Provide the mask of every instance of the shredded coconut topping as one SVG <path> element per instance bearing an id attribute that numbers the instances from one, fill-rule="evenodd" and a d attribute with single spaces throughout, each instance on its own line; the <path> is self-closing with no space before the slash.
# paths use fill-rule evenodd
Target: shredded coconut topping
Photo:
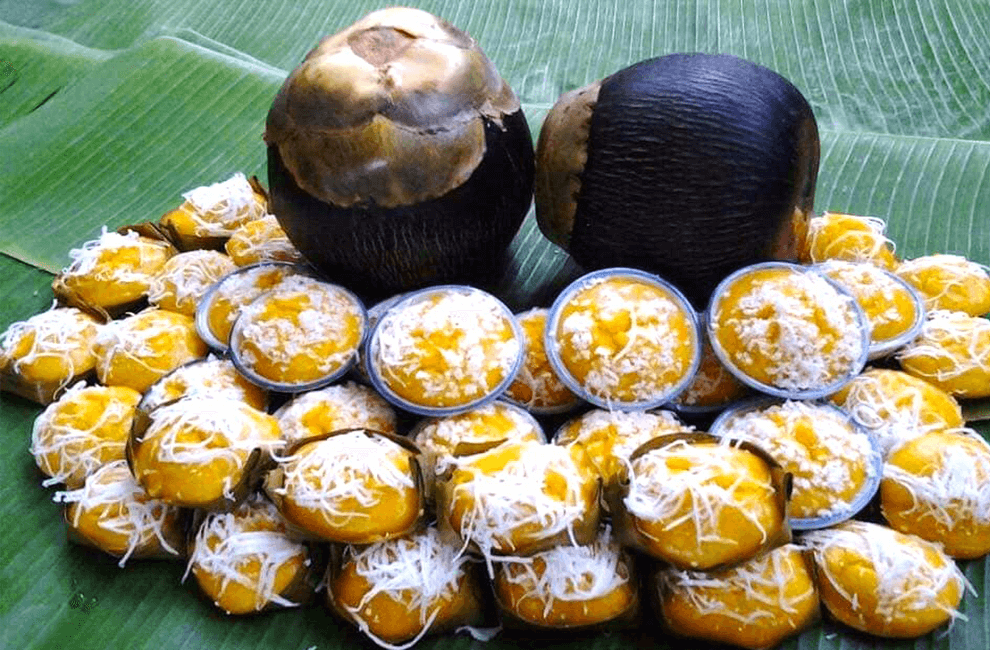
<path id="1" fill-rule="evenodd" d="M 284 440 L 291 442 L 345 428 L 364 428 L 391 433 L 397 430 L 397 415 L 389 403 L 368 387 L 351 382 L 299 394 L 276 412 Z"/>
<path id="2" fill-rule="evenodd" d="M 227 256 L 214 250 L 192 250 L 175 255 L 168 260 L 163 267 L 151 280 L 148 291 L 148 301 L 154 305 L 160 305 L 168 301 L 172 302 L 171 308 L 189 314 L 194 313 L 197 302 L 216 281 L 236 268 L 233 261 Z"/>
<path id="3" fill-rule="evenodd" d="M 165 403 L 184 397 L 212 396 L 241 401 L 249 401 L 248 391 L 254 389 L 238 374 L 231 360 L 211 356 L 203 360 L 186 364 L 177 368 L 150 387 L 146 392 L 142 401 L 142 409 L 150 411 Z"/>
<path id="4" fill-rule="evenodd" d="M 121 459 L 104 465 L 87 478 L 83 487 L 76 490 L 55 492 L 54 501 L 75 505 L 72 509 L 72 525 L 78 529 L 82 517 L 98 509 L 97 526 L 114 535 L 127 538 L 127 548 L 117 564 L 122 568 L 135 551 L 154 542 L 167 552 L 177 556 L 181 553 L 169 544 L 166 528 L 174 525 L 180 509 L 162 501 L 150 498 L 132 476 L 125 460 Z"/>
<path id="5" fill-rule="evenodd" d="M 256 196 L 253 189 L 244 174 L 237 172 L 230 179 L 210 185 L 197 187 L 183 194 L 183 198 L 194 208 L 191 217 L 196 225 L 194 234 L 198 236 L 229 236 L 239 225 L 261 217 L 265 214 L 266 207 Z"/>
<path id="6" fill-rule="evenodd" d="M 94 318 L 73 307 L 57 307 L 53 304 L 52 308 L 22 321 L 12 323 L 0 338 L 0 366 L 12 362 L 13 372 L 31 374 L 29 370 L 53 360 L 63 368 L 60 389 L 65 387 L 74 377 L 91 369 L 95 363 L 91 348 L 101 326 Z M 26 350 L 19 349 L 27 343 Z"/>
<path id="7" fill-rule="evenodd" d="M 872 340 L 876 343 L 892 340 L 908 332 L 923 315 L 915 306 L 915 300 L 910 291 L 892 274 L 871 264 L 830 260 L 816 267 L 851 292 L 856 298 L 870 323 Z"/>
<path id="8" fill-rule="evenodd" d="M 899 351 L 897 358 L 909 372 L 948 387 L 955 395 L 984 396 L 988 392 L 986 380 L 981 387 L 970 387 L 966 385 L 966 376 L 973 376 L 983 379 L 990 378 L 990 319 L 970 316 L 963 312 L 937 310 L 930 313 L 922 328 L 920 336 Z"/>
<path id="9" fill-rule="evenodd" d="M 226 252 L 241 266 L 268 261 L 303 262 L 302 255 L 290 241 L 274 215 L 268 214 L 258 219 L 245 223 L 234 231 L 225 245 Z"/>
<path id="10" fill-rule="evenodd" d="M 905 279 L 922 294 L 926 309 L 931 310 L 961 310 L 976 316 L 984 314 L 990 304 L 990 271 L 985 267 L 960 255 L 934 254 L 920 257 L 902 262 L 896 270 L 897 275 Z"/>

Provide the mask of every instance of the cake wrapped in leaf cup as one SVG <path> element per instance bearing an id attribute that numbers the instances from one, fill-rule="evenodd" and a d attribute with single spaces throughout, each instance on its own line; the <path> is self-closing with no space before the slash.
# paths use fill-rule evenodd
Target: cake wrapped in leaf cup
<path id="1" fill-rule="evenodd" d="M 532 199 L 534 160 L 532 139 L 518 99 L 473 38 L 442 19 L 416 8 L 392 7 L 369 14 L 343 30 L 322 40 L 290 74 L 274 99 L 266 123 L 271 210 L 299 251 L 328 277 L 366 295 L 382 296 L 435 284 L 492 278 L 500 267 L 501 258 L 526 215 Z"/>
<path id="2" fill-rule="evenodd" d="M 267 194 L 256 177 L 246 178 L 243 173 L 238 172 L 225 180 L 208 185 L 200 186 L 183 193 L 184 203 L 160 217 L 158 225 L 181 250 L 209 249 L 222 250 L 225 243 L 240 225 L 262 217 L 267 213 Z"/>

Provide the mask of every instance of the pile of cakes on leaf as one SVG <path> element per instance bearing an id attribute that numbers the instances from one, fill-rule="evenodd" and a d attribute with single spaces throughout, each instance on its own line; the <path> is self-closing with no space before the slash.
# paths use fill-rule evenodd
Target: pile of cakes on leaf
<path id="1" fill-rule="evenodd" d="M 268 119 L 269 188 L 239 173 L 193 189 L 158 221 L 104 232 L 69 253 L 70 263 L 55 279 L 53 308 L 7 328 L 0 349 L 0 387 L 44 407 L 33 427 L 29 449 L 63 513 L 69 538 L 117 558 L 121 567 L 147 559 L 179 560 L 211 605 L 234 616 L 309 605 L 323 606 L 384 648 L 407 648 L 427 636 L 463 630 L 485 639 L 500 630 L 572 635 L 638 629 L 750 648 L 768 648 L 827 619 L 877 637 L 914 638 L 955 622 L 969 585 L 957 562 L 990 553 L 990 444 L 964 422 L 960 402 L 990 396 L 990 272 L 958 254 L 899 259 L 880 219 L 811 210 L 818 159 L 817 131 L 803 96 L 777 73 L 727 55 L 673 55 L 643 62 L 564 96 L 548 116 L 535 151 L 518 100 L 471 37 L 424 11 L 397 8 L 377 12 L 321 43 L 285 81 Z M 484 286 L 529 210 L 535 185 L 538 226 L 586 269 L 547 304 L 510 307 Z M 670 89 L 652 117 L 673 123 L 684 105 L 701 112 L 650 157 L 673 156 L 667 165 L 609 153 L 628 144 L 620 126 L 643 89 Z M 728 150 L 705 138 L 754 138 L 748 110 L 704 112 L 726 83 L 745 88 L 734 98 L 773 113 L 762 125 L 772 154 L 797 167 L 783 186 L 761 157 L 711 162 L 709 152 Z M 653 173 L 673 168 L 680 192 L 671 197 Z M 765 180 L 761 200 L 737 177 Z M 431 80 L 441 60 L 455 77 Z M 782 107 L 758 101 L 770 89 Z M 639 174 L 634 188 L 615 179 Z M 403 71 L 386 84 L 382 70 Z"/>

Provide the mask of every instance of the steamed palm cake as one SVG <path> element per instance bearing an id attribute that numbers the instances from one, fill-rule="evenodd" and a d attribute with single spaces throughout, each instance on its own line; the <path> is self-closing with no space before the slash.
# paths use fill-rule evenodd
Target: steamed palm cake
<path id="1" fill-rule="evenodd" d="M 168 260 L 159 272 L 154 275 L 149 285 L 148 299 L 150 303 L 161 308 L 194 316 L 198 302 L 211 286 L 222 277 L 235 270 L 236 265 L 228 256 L 216 251 L 208 250 L 192 250 L 175 255 Z"/>
<path id="2" fill-rule="evenodd" d="M 856 263 L 832 260 L 819 265 L 817 269 L 836 281 L 854 296 L 865 314 L 870 327 L 871 345 L 879 347 L 911 336 L 911 332 L 919 327 L 924 315 L 924 308 L 909 285 L 891 273 L 868 263 Z"/>
<path id="3" fill-rule="evenodd" d="M 271 263 L 248 266 L 237 270 L 218 280 L 197 307 L 197 326 L 202 336 L 214 347 L 225 349 L 228 344 L 231 330 L 241 308 L 249 303 L 263 293 L 275 287 L 284 279 L 298 273 L 298 267 L 285 263 Z"/>
<path id="4" fill-rule="evenodd" d="M 492 295 L 470 287 L 447 286 L 426 290 L 405 298 L 384 313 L 377 325 L 370 348 L 370 367 L 373 377 L 379 380 L 387 397 L 392 396 L 412 407 L 439 408 L 466 407 L 492 396 L 511 382 L 522 358 L 522 340 L 515 319 L 505 306 Z"/>
<path id="5" fill-rule="evenodd" d="M 802 262 L 823 262 L 827 260 L 840 260 L 870 263 L 881 268 L 892 270 L 899 264 L 895 256 L 893 243 L 885 236 L 886 223 L 878 218 L 830 212 L 826 212 L 809 220 L 805 245 L 801 255 Z"/>
<path id="6" fill-rule="evenodd" d="M 561 374 L 571 378 L 582 395 L 600 406 L 615 405 L 658 406 L 689 381 L 700 357 L 701 342 L 694 313 L 688 304 L 655 278 L 630 272 L 612 271 L 604 275 L 579 280 L 562 294 L 553 308 L 546 345 L 549 354 L 560 363 Z"/>
<path id="7" fill-rule="evenodd" d="M 328 382 L 343 373 L 354 360 L 365 333 L 366 318 L 363 306 L 354 295 L 340 287 L 305 276 L 295 276 L 284 280 L 276 287 L 260 296 L 242 309 L 232 332 L 230 344 L 235 364 L 252 379 L 278 386 L 302 386 L 323 381 Z"/>
<path id="8" fill-rule="evenodd" d="M 535 308 L 516 315 L 522 329 L 525 341 L 524 361 L 516 377 L 506 392 L 506 398 L 522 405 L 533 413 L 552 413 L 564 411 L 576 406 L 580 401 L 578 397 L 566 387 L 554 371 L 547 357 L 544 342 L 548 310 L 544 308 Z"/>
<path id="9" fill-rule="evenodd" d="M 914 286 L 923 297 L 928 310 L 962 311 L 972 316 L 981 316 L 990 312 L 990 272 L 986 267 L 959 255 L 935 254 L 918 257 L 904 262 L 896 269 L 896 274 Z"/>
<path id="10" fill-rule="evenodd" d="M 713 297 L 708 324 L 714 349 L 727 366 L 745 380 L 756 383 L 760 389 L 789 397 L 836 389 L 860 370 L 864 362 L 869 333 L 854 300 L 837 289 L 822 276 L 793 265 L 769 263 L 743 269 L 724 281 Z"/>
<path id="11" fill-rule="evenodd" d="M 906 535 L 881 525 L 857 521 L 846 521 L 834 527 L 805 533 L 801 543 L 813 551 L 822 603 L 837 620 L 860 631 L 883 637 L 912 638 L 930 632 L 951 619 L 961 616 L 957 610 L 966 587 L 966 581 L 961 571 L 939 546 L 912 535 Z"/>
<path id="12" fill-rule="evenodd" d="M 305 262 L 301 254 L 290 241 L 274 215 L 269 214 L 244 224 L 234 231 L 224 246 L 225 251 L 238 266 L 243 266 L 270 261 L 278 261 L 294 263 Z"/>
<path id="13" fill-rule="evenodd" d="M 940 430 L 929 432 L 911 440 L 890 454 L 885 465 L 880 491 L 883 514 L 891 527 L 905 533 L 910 533 L 941 545 L 948 555 L 958 558 L 978 558 L 990 552 L 990 444 L 974 432 L 965 430 Z"/>
<path id="14" fill-rule="evenodd" d="M 612 537 L 610 529 L 606 525 L 592 543 L 584 545 L 562 544 L 536 554 L 527 562 L 510 561 L 496 563 L 493 584 L 500 607 L 520 620 L 539 627 L 567 629 L 606 623 L 634 610 L 638 602 L 637 587 L 633 576 L 632 559 Z"/>
<path id="15" fill-rule="evenodd" d="M 292 607 L 301 604 L 287 593 L 304 578 L 311 560 L 304 544 L 289 535 L 286 523 L 274 506 L 260 496 L 253 496 L 230 511 L 211 513 L 202 521 L 193 540 L 186 575 L 191 572 L 202 590 L 219 608 L 229 614 L 248 614 L 272 607 Z"/>
<path id="16" fill-rule="evenodd" d="M 719 422 L 717 434 L 725 438 L 747 440 L 768 452 L 793 478 L 789 512 L 794 527 L 815 527 L 851 516 L 872 496 L 879 482 L 881 461 L 879 452 L 875 451 L 867 434 L 857 430 L 847 415 L 830 405 L 796 401 L 742 408 Z"/>
<path id="17" fill-rule="evenodd" d="M 964 312 L 952 312 L 939 310 L 930 313 L 918 337 L 899 351 L 896 357 L 904 371 L 929 382 L 955 397 L 968 398 L 990 397 L 990 322 L 987 318 L 970 316 Z"/>
<path id="18" fill-rule="evenodd" d="M 785 514 L 768 460 L 739 446 L 712 441 L 697 441 L 679 439 L 643 453 L 630 461 L 628 490 L 622 501 L 633 529 L 644 541 L 644 551 L 677 567 L 705 570 L 750 559 L 780 535 L 785 523 Z"/>
<path id="19" fill-rule="evenodd" d="M 810 564 L 805 560 L 801 547 L 787 543 L 740 565 L 717 571 L 704 572 L 669 568 L 660 569 L 656 577 L 661 612 L 665 621 L 674 632 L 689 638 L 716 642 L 758 650 L 775 646 L 785 639 L 802 631 L 819 618 L 819 598 Z"/>
<path id="20" fill-rule="evenodd" d="M 283 439 L 290 443 L 346 428 L 364 428 L 387 433 L 395 433 L 397 429 L 397 416 L 391 405 L 371 388 L 352 381 L 298 394 L 276 411 Z"/>
<path id="21" fill-rule="evenodd" d="M 183 194 L 184 202 L 177 208 L 165 214 L 160 221 L 162 226 L 182 237 L 199 239 L 220 238 L 228 238 L 238 226 L 263 216 L 267 213 L 267 199 L 253 188 L 243 173 L 236 173 L 225 181 L 195 188 Z"/>

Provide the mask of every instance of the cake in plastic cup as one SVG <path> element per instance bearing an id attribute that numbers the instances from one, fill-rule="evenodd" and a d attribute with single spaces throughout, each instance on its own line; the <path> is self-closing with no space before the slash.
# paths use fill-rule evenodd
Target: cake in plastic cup
<path id="1" fill-rule="evenodd" d="M 341 286 L 323 282 L 309 276 L 295 276 L 286 279 L 242 308 L 230 335 L 230 355 L 237 369 L 252 382 L 272 391 L 296 393 L 328 385 L 345 374 L 353 365 L 366 332 L 366 312 L 359 298 Z"/>
<path id="2" fill-rule="evenodd" d="M 545 331 L 549 310 L 545 308 L 533 308 L 515 315 L 524 333 L 524 361 L 517 376 L 504 395 L 504 399 L 520 405 L 535 415 L 554 415 L 569 412 L 578 407 L 582 402 L 560 379 L 551 366 L 545 350 Z"/>
<path id="3" fill-rule="evenodd" d="M 817 399 L 840 389 L 863 369 L 869 353 L 869 327 L 864 313 L 852 295 L 829 278 L 808 268 L 784 262 L 766 262 L 745 267 L 731 274 L 720 283 L 714 292 L 707 311 L 706 324 L 714 352 L 725 366 L 742 381 L 760 392 L 788 399 Z"/>
<path id="4" fill-rule="evenodd" d="M 242 307 L 256 298 L 262 293 L 276 287 L 284 278 L 306 273 L 308 269 L 303 266 L 280 262 L 268 262 L 243 267 L 223 276 L 208 289 L 198 303 L 195 315 L 196 330 L 200 337 L 212 350 L 222 353 L 227 352 L 231 329 Z"/>
<path id="5" fill-rule="evenodd" d="M 516 376 L 523 359 L 523 336 L 517 321 L 509 309 L 491 294 L 469 286 L 441 285 L 407 294 L 383 314 L 372 331 L 367 347 L 368 367 L 372 384 L 384 397 L 400 408 L 416 414 L 430 416 L 454 415 L 488 403 L 502 394 Z"/>
<path id="6" fill-rule="evenodd" d="M 829 260 L 813 268 L 831 278 L 853 295 L 864 312 L 870 327 L 869 359 L 876 359 L 888 356 L 912 340 L 920 333 L 926 311 L 921 295 L 908 282 L 891 272 L 868 263 L 858 263 L 835 260 Z"/>
<path id="7" fill-rule="evenodd" d="M 711 434 L 730 440 L 745 440 L 763 449 L 792 477 L 792 490 L 789 505 L 789 526 L 795 530 L 824 528 L 853 517 L 869 503 L 879 489 L 883 462 L 879 444 L 846 414 L 832 404 L 806 401 L 782 401 L 771 397 L 746 401 L 723 412 L 711 426 Z"/>
<path id="8" fill-rule="evenodd" d="M 568 388 L 584 400 L 602 408 L 621 410 L 640 410 L 658 407 L 671 400 L 690 383 L 700 363 L 702 338 L 695 311 L 682 293 L 669 283 L 655 275 L 629 268 L 610 268 L 593 272 L 579 278 L 563 290 L 550 309 L 545 332 L 545 349 L 553 369 Z"/>

